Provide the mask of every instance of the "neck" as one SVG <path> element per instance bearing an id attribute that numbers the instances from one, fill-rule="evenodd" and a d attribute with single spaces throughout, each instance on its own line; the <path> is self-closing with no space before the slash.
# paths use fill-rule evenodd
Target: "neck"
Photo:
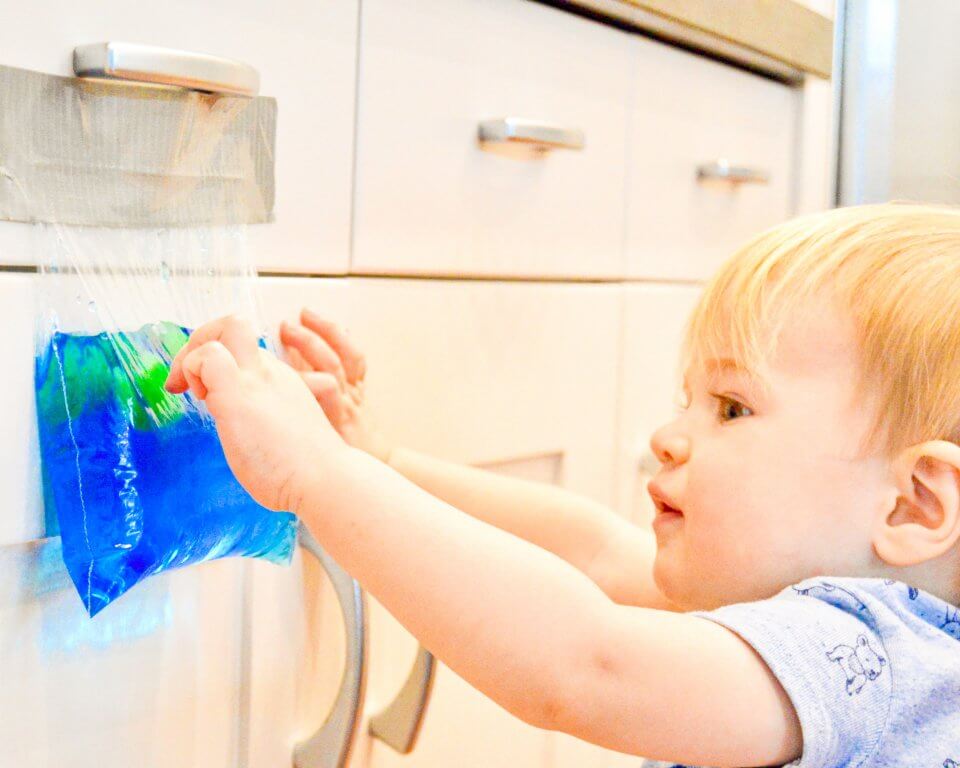
<path id="1" fill-rule="evenodd" d="M 960 564 L 956 553 L 951 553 L 929 561 L 909 566 L 895 567 L 884 564 L 882 577 L 899 581 L 927 592 L 954 605 L 960 605 Z"/>

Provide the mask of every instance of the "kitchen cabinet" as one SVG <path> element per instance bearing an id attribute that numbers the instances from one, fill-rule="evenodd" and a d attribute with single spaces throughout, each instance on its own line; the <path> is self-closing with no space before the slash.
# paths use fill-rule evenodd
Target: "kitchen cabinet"
<path id="1" fill-rule="evenodd" d="M 373 418 L 392 441 L 445 458 L 528 479 L 554 483 L 612 505 L 618 328 L 621 304 L 619 287 L 353 278 L 346 281 L 264 279 L 264 305 L 271 320 L 294 316 L 304 304 L 345 325 L 369 359 L 366 393 Z M 310 705 L 297 701 L 299 691 L 314 687 L 309 679 L 339 668 L 334 654 L 310 646 L 311 623 L 326 620 L 327 601 L 320 608 L 321 620 L 303 610 L 297 571 L 284 572 L 254 563 L 260 574 L 254 588 L 254 699 L 264 703 L 251 709 L 264 719 L 254 724 L 253 744 L 271 743 L 251 765 L 269 765 L 289 749 L 292 722 Z M 411 755 L 401 756 L 379 741 L 371 741 L 365 725 L 352 764 L 375 766 L 435 766 L 548 765 L 553 736 L 513 718 L 441 665 L 418 743 Z M 416 653 L 416 641 L 371 598 L 369 673 L 365 722 L 393 699 L 406 677 Z"/>
<path id="2" fill-rule="evenodd" d="M 250 230 L 249 238 L 258 255 L 258 268 L 274 272 L 341 274 L 348 269 L 357 41 L 358 0 L 291 0 L 267 5 L 249 0 L 212 0 L 198 4 L 180 0 L 154 4 L 108 1 L 85 5 L 59 0 L 45 0 L 27 5 L 4 2 L 0 46 L 0 64 L 72 77 L 72 51 L 79 45 L 108 41 L 132 42 L 213 55 L 246 62 L 260 72 L 260 94 L 276 98 L 279 108 L 276 141 L 276 220 L 271 225 Z M 34 264 L 28 225 L 7 223 L 0 227 L 0 252 L 3 264 Z"/>
<path id="3" fill-rule="evenodd" d="M 798 144 L 799 89 L 639 37 L 633 40 L 635 79 L 632 92 L 629 134 L 630 153 L 626 199 L 626 276 L 638 279 L 703 280 L 752 235 L 789 217 L 794 205 L 794 166 Z"/>
<path id="4" fill-rule="evenodd" d="M 39 768 L 126 768 L 134 758 L 139 766 L 158 768 L 172 764 L 233 768 L 237 763 L 236 723 L 241 701 L 242 625 L 242 563 L 227 559 L 154 577 L 90 620 L 60 560 L 59 538 L 45 538 L 40 487 L 33 376 L 36 275 L 0 273 L 0 313 L 5 327 L 0 349 L 9 373 L 0 380 L 0 400 L 6 405 L 0 443 L 0 681 L 0 764 Z"/>
<path id="5" fill-rule="evenodd" d="M 683 284 L 663 285 L 635 284 L 625 287 L 621 355 L 619 433 L 617 466 L 618 509 L 623 516 L 639 525 L 647 526 L 651 523 L 655 510 L 645 486 L 658 469 L 658 463 L 649 446 L 649 438 L 657 428 L 673 419 L 681 401 L 682 373 L 680 366 L 680 347 L 686 322 L 700 294 L 700 286 Z"/>
<path id="6" fill-rule="evenodd" d="M 681 329 L 705 279 L 750 235 L 797 212 L 826 208 L 832 201 L 829 83 L 790 85 L 539 3 L 524 0 L 296 1 L 276 6 L 168 3 L 163 9 L 111 2 L 80 8 L 55 0 L 6 10 L 0 64 L 68 75 L 73 46 L 101 40 L 129 40 L 237 58 L 261 71 L 261 93 L 278 99 L 275 221 L 246 228 L 247 246 L 260 271 L 264 314 L 271 327 L 308 305 L 348 327 L 369 359 L 368 398 L 374 419 L 392 440 L 426 453 L 583 493 L 643 526 L 653 514 L 644 486 L 656 464 L 646 448 L 651 431 L 672 415 Z M 289 568 L 242 560 L 218 561 L 152 578 L 90 622 L 58 562 L 57 538 L 45 538 L 33 400 L 34 325 L 38 260 L 28 225 L 0 221 L 0 352 L 9 365 L 0 389 L 6 407 L 0 445 L 0 761 L 34 768 L 144 765 L 276 768 L 289 766 L 297 745 L 316 731 L 334 704 L 353 647 L 335 587 L 313 556 L 299 548 Z M 619 768 L 639 760 L 524 725 L 440 665 L 417 747 L 404 756 L 368 734 L 369 721 L 398 694 L 417 653 L 417 643 L 375 600 L 367 598 L 366 696 L 349 764 L 351 768 L 511 766 L 535 768 Z"/>
<path id="7" fill-rule="evenodd" d="M 629 35 L 539 4 L 512 0 L 429 0 L 400 4 L 384 0 L 364 0 L 362 11 L 354 233 L 351 272 L 361 274 L 610 277 L 622 274 L 623 189 L 626 160 L 626 107 L 632 63 Z M 478 145 L 479 124 L 509 118 L 528 119 L 528 142 Z M 550 144 L 531 144 L 537 132 L 554 128 L 546 140 L 574 145 L 537 152 Z"/>

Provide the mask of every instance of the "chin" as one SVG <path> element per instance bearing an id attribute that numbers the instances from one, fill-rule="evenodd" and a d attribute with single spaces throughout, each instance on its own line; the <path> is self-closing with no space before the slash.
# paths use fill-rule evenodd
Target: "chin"
<path id="1" fill-rule="evenodd" d="M 661 593 L 670 601 L 684 610 L 694 610 L 700 607 L 693 598 L 688 581 L 684 576 L 684 570 L 676 558 L 662 549 L 658 549 L 653 568 L 654 582 Z"/>
<path id="2" fill-rule="evenodd" d="M 703 610 L 711 610 L 727 604 L 741 602 L 735 596 L 719 594 L 714 590 L 704 589 L 704 585 L 724 586 L 723 579 L 712 578 L 684 567 L 682 560 L 671 553 L 659 548 L 653 567 L 654 582 L 662 594 L 684 611 Z"/>

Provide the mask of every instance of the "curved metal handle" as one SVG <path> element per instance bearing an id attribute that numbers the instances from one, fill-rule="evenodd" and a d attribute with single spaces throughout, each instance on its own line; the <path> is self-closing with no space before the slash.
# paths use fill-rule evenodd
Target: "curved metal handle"
<path id="1" fill-rule="evenodd" d="M 762 169 L 732 165 L 727 159 L 720 159 L 713 162 L 699 165 L 697 169 L 697 177 L 699 181 L 723 181 L 735 185 L 747 183 L 754 184 L 767 184 L 770 180 L 770 174 Z"/>
<path id="2" fill-rule="evenodd" d="M 510 117 L 480 122 L 478 129 L 478 139 L 481 144 L 527 144 L 540 151 L 545 152 L 552 149 L 582 150 L 586 144 L 582 130 L 561 127 L 538 121 Z"/>
<path id="3" fill-rule="evenodd" d="M 387 706 L 370 720 L 368 730 L 373 737 L 382 741 L 401 754 L 409 754 L 414 748 L 424 720 L 434 681 L 436 664 L 433 655 L 420 645 L 410 674 L 395 699 Z"/>
<path id="4" fill-rule="evenodd" d="M 366 681 L 366 607 L 363 593 L 358 582 L 351 577 L 328 555 L 301 521 L 299 528 L 299 541 L 304 550 L 314 556 L 325 570 L 333 585 L 343 614 L 346 634 L 346 663 L 338 694 L 327 718 L 318 731 L 306 740 L 296 745 L 294 752 L 294 768 L 344 768 L 347 764 L 361 717 Z"/>
<path id="5" fill-rule="evenodd" d="M 79 77 L 102 77 L 183 87 L 201 91 L 251 97 L 259 93 L 259 72 L 246 63 L 209 55 L 153 46 L 119 42 L 105 42 L 80 46 L 74 49 L 73 64 L 75 74 Z"/>

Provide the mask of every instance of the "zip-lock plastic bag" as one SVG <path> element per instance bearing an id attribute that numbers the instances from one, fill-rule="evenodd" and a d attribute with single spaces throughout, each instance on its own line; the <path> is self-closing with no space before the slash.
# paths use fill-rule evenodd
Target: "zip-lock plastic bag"
<path id="1" fill-rule="evenodd" d="M 263 509 L 241 487 L 228 467 L 211 417 L 200 400 L 168 394 L 163 387 L 172 359 L 194 327 L 222 314 L 242 314 L 260 328 L 254 269 L 245 252 L 245 222 L 268 220 L 272 204 L 272 141 L 275 106 L 270 99 L 219 98 L 213 95 L 108 83 L 88 84 L 66 78 L 53 119 L 63 136 L 23 138 L 28 158 L 16 178 L 38 232 L 40 306 L 35 381 L 48 533 L 62 535 L 63 560 L 91 617 L 144 578 L 169 569 L 225 556 L 242 555 L 289 563 L 296 540 L 296 517 Z"/>

